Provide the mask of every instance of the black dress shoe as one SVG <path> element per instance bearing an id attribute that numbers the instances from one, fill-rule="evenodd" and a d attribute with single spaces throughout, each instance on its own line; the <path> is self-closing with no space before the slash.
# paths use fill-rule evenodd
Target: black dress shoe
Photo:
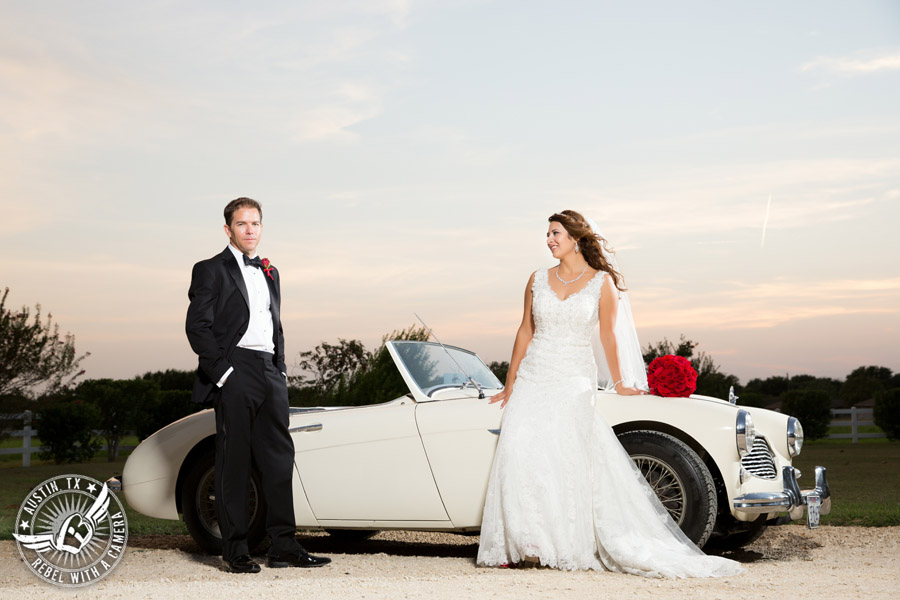
<path id="1" fill-rule="evenodd" d="M 308 554 L 305 550 L 301 550 L 298 554 L 284 554 L 269 556 L 267 560 L 267 567 L 272 568 L 298 567 L 303 568 L 320 567 L 331 562 L 331 559 L 326 557 L 318 557 Z"/>
<path id="2" fill-rule="evenodd" d="M 257 573 L 261 570 L 260 565 L 256 562 L 248 555 L 241 555 L 231 560 L 223 559 L 225 566 L 225 571 L 233 573 Z"/>

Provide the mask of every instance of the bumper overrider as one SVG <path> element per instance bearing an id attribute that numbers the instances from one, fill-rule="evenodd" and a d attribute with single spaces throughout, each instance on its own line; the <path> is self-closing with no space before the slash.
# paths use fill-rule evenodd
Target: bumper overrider
<path id="1" fill-rule="evenodd" d="M 783 492 L 766 492 L 750 493 L 734 498 L 733 505 L 734 509 L 744 513 L 759 514 L 788 511 L 789 520 L 797 520 L 803 516 L 805 510 L 807 514 L 807 525 L 811 528 L 818 527 L 820 515 L 828 514 L 831 509 L 830 489 L 827 480 L 825 467 L 817 466 L 815 470 L 815 488 L 810 490 L 801 490 L 797 480 L 797 471 L 791 466 L 784 466 L 782 470 Z"/>

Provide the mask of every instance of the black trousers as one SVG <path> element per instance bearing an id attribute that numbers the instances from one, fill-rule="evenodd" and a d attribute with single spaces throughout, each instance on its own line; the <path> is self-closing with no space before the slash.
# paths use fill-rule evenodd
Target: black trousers
<path id="1" fill-rule="evenodd" d="M 223 556 L 227 561 L 249 553 L 247 537 L 249 522 L 248 505 L 251 465 L 255 466 L 261 477 L 262 493 L 267 503 L 266 528 L 271 540 L 269 554 L 297 553 L 300 547 L 294 538 L 296 527 L 293 508 L 292 481 L 294 446 L 289 434 L 289 407 L 286 380 L 274 365 L 273 354 L 236 348 L 232 356 L 233 370 L 222 387 L 215 403 L 216 427 L 216 452 L 215 481 L 217 514 L 224 545 Z"/>

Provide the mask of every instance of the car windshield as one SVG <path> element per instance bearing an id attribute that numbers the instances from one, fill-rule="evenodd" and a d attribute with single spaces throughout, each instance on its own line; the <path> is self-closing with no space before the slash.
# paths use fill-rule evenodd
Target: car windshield
<path id="1" fill-rule="evenodd" d="M 438 388 L 445 387 L 463 387 L 469 384 L 467 374 L 482 388 L 495 389 L 502 387 L 499 381 L 496 377 L 477 355 L 468 351 L 449 346 L 441 347 L 440 345 L 428 342 L 407 341 L 394 341 L 393 344 L 398 354 L 417 385 L 424 393 L 428 394 Z"/>

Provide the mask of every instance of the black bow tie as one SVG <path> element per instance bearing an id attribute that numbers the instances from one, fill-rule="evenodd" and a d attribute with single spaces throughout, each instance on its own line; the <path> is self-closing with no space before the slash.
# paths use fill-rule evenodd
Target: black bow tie
<path id="1" fill-rule="evenodd" d="M 251 259 L 247 255 L 243 255 L 243 259 L 244 265 L 256 267 L 262 269 L 263 267 L 261 258 L 257 256 Z"/>

